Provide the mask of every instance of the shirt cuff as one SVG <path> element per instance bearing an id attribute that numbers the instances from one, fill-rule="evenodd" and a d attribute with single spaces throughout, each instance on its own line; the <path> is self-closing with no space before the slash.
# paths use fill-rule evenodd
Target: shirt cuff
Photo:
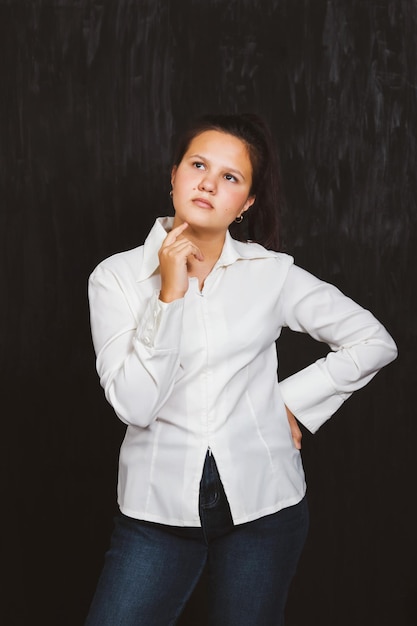
<path id="1" fill-rule="evenodd" d="M 180 342 L 184 299 L 178 299 L 169 303 L 165 303 L 159 300 L 159 291 L 155 291 L 152 296 L 135 335 L 135 339 L 149 349 L 160 351 L 177 351 Z"/>
<path id="2" fill-rule="evenodd" d="M 280 382 L 279 386 L 284 403 L 296 417 L 310 432 L 314 433 L 338 410 L 345 400 L 350 397 L 351 393 L 336 391 L 325 373 L 320 369 L 320 364 L 324 359 L 320 360 Z"/>

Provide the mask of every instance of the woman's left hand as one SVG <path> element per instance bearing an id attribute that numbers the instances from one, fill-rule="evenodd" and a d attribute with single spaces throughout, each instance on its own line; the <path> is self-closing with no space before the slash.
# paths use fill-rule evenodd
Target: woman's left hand
<path id="1" fill-rule="evenodd" d="M 286 407 L 287 416 L 289 423 L 293 440 L 296 448 L 300 451 L 301 447 L 302 433 L 299 427 L 296 419 L 293 413 Z"/>

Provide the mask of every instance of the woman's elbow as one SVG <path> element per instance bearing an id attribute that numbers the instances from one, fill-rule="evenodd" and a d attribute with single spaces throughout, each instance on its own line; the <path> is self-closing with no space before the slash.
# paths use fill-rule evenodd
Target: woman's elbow
<path id="1" fill-rule="evenodd" d="M 394 361 L 398 356 L 398 349 L 396 344 L 394 340 L 388 332 L 383 328 L 383 335 L 381 338 L 381 356 L 382 366 L 385 366 Z"/>
<path id="2" fill-rule="evenodd" d="M 142 428 L 146 428 L 156 419 L 155 404 L 146 400 L 142 397 L 138 399 L 136 395 L 130 397 L 125 393 L 123 399 L 117 392 L 113 384 L 104 390 L 106 399 L 113 408 L 118 418 L 127 425 L 133 425 Z"/>

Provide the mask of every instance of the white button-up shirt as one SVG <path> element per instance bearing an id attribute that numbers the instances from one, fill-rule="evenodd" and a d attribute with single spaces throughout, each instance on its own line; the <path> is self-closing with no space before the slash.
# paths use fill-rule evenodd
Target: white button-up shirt
<path id="1" fill-rule="evenodd" d="M 107 399 L 127 428 L 120 454 L 118 500 L 121 511 L 131 517 L 173 525 L 200 526 L 198 507 L 199 487 L 205 454 L 210 447 L 216 460 L 235 524 L 247 522 L 301 501 L 306 489 L 300 453 L 294 446 L 285 409 L 285 404 L 312 433 L 318 429 L 354 391 L 367 383 L 378 370 L 396 357 L 396 346 L 388 333 L 373 315 L 342 294 L 337 288 L 320 280 L 295 265 L 291 256 L 266 250 L 258 244 L 237 242 L 227 233 L 223 251 L 200 291 L 197 278 L 191 278 L 185 297 L 166 304 L 159 300 L 160 281 L 158 251 L 172 224 L 172 218 L 158 218 L 143 246 L 113 256 L 100 263 L 90 277 L 89 289 L 92 335 L 97 358 L 97 370 Z M 330 354 L 278 384 L 276 341 L 283 326 L 306 333 L 330 346 Z"/>

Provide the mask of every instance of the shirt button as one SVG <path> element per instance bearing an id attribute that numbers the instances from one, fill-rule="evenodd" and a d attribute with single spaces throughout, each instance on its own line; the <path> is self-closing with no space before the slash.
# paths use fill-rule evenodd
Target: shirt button
<path id="1" fill-rule="evenodd" d="M 144 344 L 149 346 L 151 343 L 150 337 L 146 336 L 143 339 Z"/>

